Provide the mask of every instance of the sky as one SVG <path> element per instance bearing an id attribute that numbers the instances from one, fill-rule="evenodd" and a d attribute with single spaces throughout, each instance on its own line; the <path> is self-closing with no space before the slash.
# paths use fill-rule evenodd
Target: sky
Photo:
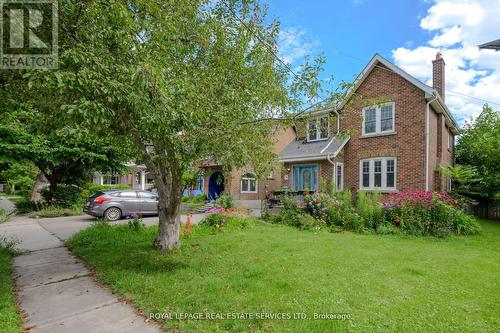
<path id="1" fill-rule="evenodd" d="M 378 53 L 425 83 L 432 86 L 432 61 L 440 50 L 446 63 L 446 102 L 459 124 L 480 114 L 484 100 L 489 101 L 494 110 L 500 110 L 500 53 L 492 50 L 478 50 L 477 45 L 500 38 L 500 0 L 410 0 L 388 1 L 353 0 L 267 0 L 269 18 L 280 20 L 281 30 L 279 39 L 280 57 L 293 67 L 300 66 L 306 55 L 315 56 L 322 54 L 327 58 L 323 77 L 333 76 L 337 82 L 341 80 L 352 82 L 374 54 Z M 478 98 L 465 97 L 460 93 Z"/>

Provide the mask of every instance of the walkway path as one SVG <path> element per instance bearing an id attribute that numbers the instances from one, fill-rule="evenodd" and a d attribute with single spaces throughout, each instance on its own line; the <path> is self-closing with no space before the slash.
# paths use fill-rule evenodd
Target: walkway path
<path id="1" fill-rule="evenodd" d="M 16 207 L 13 202 L 8 199 L 4 196 L 0 196 L 0 208 L 2 208 L 9 214 L 15 211 L 16 209 Z"/>
<path id="2" fill-rule="evenodd" d="M 57 333 L 62 332 L 86 333 L 91 332 L 162 332 L 156 324 L 145 322 L 145 318 L 136 314 L 131 306 L 121 302 L 109 289 L 99 286 L 92 277 L 90 272 L 83 263 L 64 247 L 63 241 L 78 231 L 91 225 L 94 219 L 86 216 L 46 219 L 33 219 L 17 217 L 6 223 L 0 225 L 0 235 L 17 238 L 20 242 L 19 249 L 28 252 L 14 258 L 14 274 L 18 288 L 17 294 L 20 304 L 26 315 L 26 327 L 34 333 L 43 332 Z M 145 224 L 150 225 L 157 223 L 157 218 L 144 218 Z M 198 223 L 203 216 L 195 215 L 193 223 Z M 118 223 L 128 223 L 125 219 Z M 186 221 L 184 215 L 181 220 Z"/>

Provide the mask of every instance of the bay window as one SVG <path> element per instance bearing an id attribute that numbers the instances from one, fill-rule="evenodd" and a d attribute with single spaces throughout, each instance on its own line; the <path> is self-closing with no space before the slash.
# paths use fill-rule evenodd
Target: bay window
<path id="1" fill-rule="evenodd" d="M 362 134 L 367 136 L 370 135 L 388 133 L 394 132 L 395 110 L 395 102 L 390 102 L 384 104 L 365 107 L 362 112 L 363 117 Z"/>
<path id="2" fill-rule="evenodd" d="M 381 158 L 376 158 L 361 160 L 360 163 L 360 189 L 373 190 L 396 190 L 396 158 L 392 157 L 383 157 Z"/>

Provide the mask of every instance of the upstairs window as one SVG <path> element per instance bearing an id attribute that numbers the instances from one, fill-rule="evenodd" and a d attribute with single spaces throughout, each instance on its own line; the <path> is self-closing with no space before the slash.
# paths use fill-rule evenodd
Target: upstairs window
<path id="1" fill-rule="evenodd" d="M 377 158 L 362 160 L 360 162 L 360 188 L 368 190 L 396 190 L 396 158 L 390 157 L 385 157 L 383 158 Z"/>
<path id="2" fill-rule="evenodd" d="M 329 123 L 328 116 L 325 116 L 313 119 L 312 119 L 308 121 L 308 141 L 314 141 L 323 140 L 328 138 L 328 131 Z"/>
<path id="3" fill-rule="evenodd" d="M 389 133 L 394 131 L 395 107 L 395 102 L 385 103 L 385 104 L 370 106 L 363 109 L 363 120 L 362 135 L 370 135 L 384 133 Z"/>
<path id="4" fill-rule="evenodd" d="M 257 180 L 255 174 L 251 173 L 247 173 L 242 176 L 241 181 L 241 193 L 257 193 Z"/>

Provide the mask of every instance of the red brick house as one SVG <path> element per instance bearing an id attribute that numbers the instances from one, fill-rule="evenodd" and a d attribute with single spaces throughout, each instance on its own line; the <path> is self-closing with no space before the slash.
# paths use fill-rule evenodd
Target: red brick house
<path id="1" fill-rule="evenodd" d="M 282 186 L 297 191 L 317 191 L 321 178 L 328 180 L 334 179 L 337 189 L 349 188 L 354 190 L 390 192 L 395 191 L 446 191 L 451 184 L 436 170 L 453 165 L 454 136 L 458 134 L 458 127 L 444 101 L 445 95 L 445 62 L 439 52 L 432 62 L 433 70 L 433 87 L 427 86 L 378 54 L 374 56 L 356 80 L 346 99 L 334 109 L 310 111 L 306 121 L 295 125 L 296 138 L 281 151 L 280 159 L 284 164 L 284 171 L 282 175 Z"/>

